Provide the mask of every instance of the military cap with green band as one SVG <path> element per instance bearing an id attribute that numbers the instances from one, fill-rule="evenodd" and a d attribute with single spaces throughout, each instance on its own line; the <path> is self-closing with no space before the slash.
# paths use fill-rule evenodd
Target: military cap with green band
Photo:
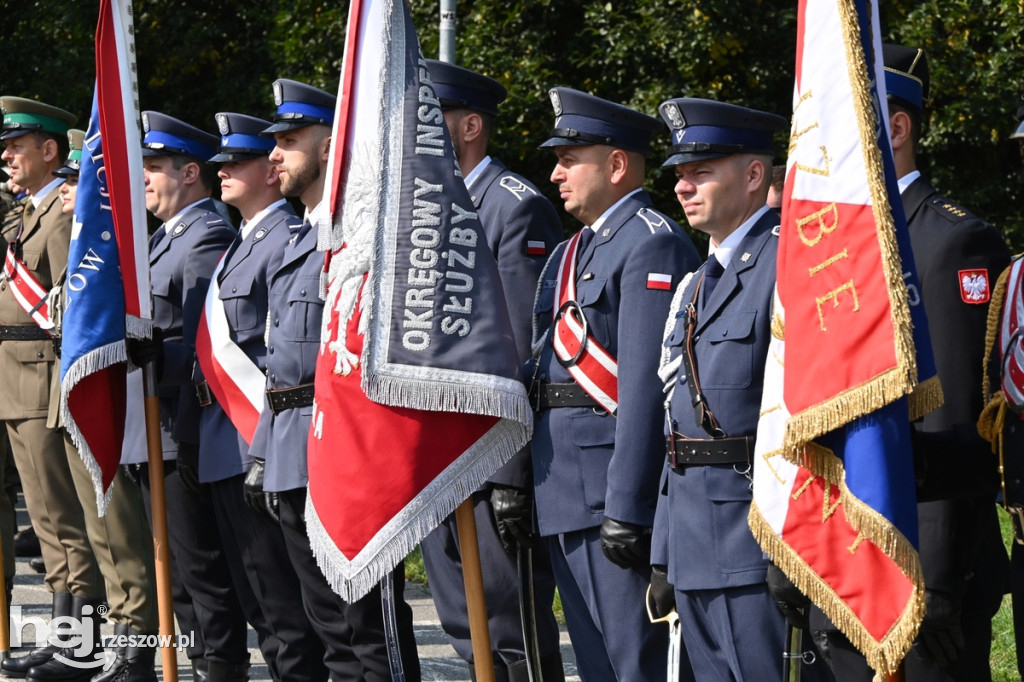
<path id="1" fill-rule="evenodd" d="M 53 175 L 60 177 L 77 176 L 80 172 L 85 131 L 78 129 L 70 129 L 67 134 L 70 150 L 67 160 L 63 166 L 57 170 L 53 171 Z"/>
<path id="2" fill-rule="evenodd" d="M 2 131 L 0 129 L 0 139 L 6 140 L 32 132 L 43 132 L 64 137 L 77 120 L 76 116 L 62 109 L 34 100 L 11 96 L 2 96 L 0 100 L 0 111 L 3 115 Z"/>

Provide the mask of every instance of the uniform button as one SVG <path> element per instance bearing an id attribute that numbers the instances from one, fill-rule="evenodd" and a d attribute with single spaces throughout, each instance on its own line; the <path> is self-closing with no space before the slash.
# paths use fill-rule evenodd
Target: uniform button
<path id="1" fill-rule="evenodd" d="M 44 353 L 41 351 L 37 351 L 37 358 L 41 359 L 44 357 Z"/>
<path id="2" fill-rule="evenodd" d="M 268 350 L 270 354 L 274 354 L 274 350 L 275 350 L 273 345 L 269 346 Z"/>
<path id="3" fill-rule="evenodd" d="M 237 293 L 237 287 L 232 287 L 232 293 Z"/>
<path id="4" fill-rule="evenodd" d="M 304 296 L 306 295 L 306 291 L 307 290 L 303 289 L 300 291 L 300 295 Z"/>
<path id="5" fill-rule="evenodd" d="M 272 373 L 270 375 L 270 380 L 272 384 L 275 384 L 276 382 L 276 374 Z"/>
<path id="6" fill-rule="evenodd" d="M 279 319 L 275 319 L 274 321 L 274 325 L 275 327 L 279 327 Z"/>
<path id="7" fill-rule="evenodd" d="M 0 283 L 0 291 L 5 291 L 6 289 L 6 283 L 2 283 L 1 285 Z"/>

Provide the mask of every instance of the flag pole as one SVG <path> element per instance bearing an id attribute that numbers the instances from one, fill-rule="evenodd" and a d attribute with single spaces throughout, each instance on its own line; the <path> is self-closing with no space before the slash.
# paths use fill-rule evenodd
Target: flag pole
<path id="1" fill-rule="evenodd" d="M 2 543 L 0 543 L 0 577 L 2 580 L 0 583 L 4 589 L 0 589 L 0 656 L 5 657 L 9 656 L 10 650 L 9 605 L 7 601 L 6 580 L 6 576 L 4 572 L 4 557 Z"/>
<path id="2" fill-rule="evenodd" d="M 151 505 L 151 512 L 154 540 L 155 573 L 159 620 L 159 630 L 163 644 L 161 648 L 162 678 L 165 682 L 178 682 L 177 657 L 174 639 L 175 628 L 173 607 L 164 478 L 164 468 L 159 417 L 159 402 L 154 362 L 150 361 L 142 367 Z"/>
<path id="3" fill-rule="evenodd" d="M 483 580 L 472 497 L 468 497 L 456 510 L 456 522 L 459 540 L 473 654 L 477 682 L 495 682 L 494 667 L 483 586 Z"/>

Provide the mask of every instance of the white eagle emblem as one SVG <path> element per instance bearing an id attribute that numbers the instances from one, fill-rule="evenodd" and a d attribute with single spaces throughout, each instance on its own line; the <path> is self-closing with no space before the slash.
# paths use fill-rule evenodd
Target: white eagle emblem
<path id="1" fill-rule="evenodd" d="M 961 296 L 965 303 L 983 303 L 988 301 L 990 297 L 987 272 L 983 270 L 972 270 L 968 271 L 960 271 Z"/>

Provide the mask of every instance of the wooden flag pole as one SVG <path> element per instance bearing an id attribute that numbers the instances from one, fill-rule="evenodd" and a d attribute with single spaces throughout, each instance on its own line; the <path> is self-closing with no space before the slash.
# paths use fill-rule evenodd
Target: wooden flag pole
<path id="1" fill-rule="evenodd" d="M 178 677 L 172 590 L 165 493 L 164 468 L 159 416 L 159 402 L 154 362 L 149 362 L 142 368 L 143 376 L 144 398 L 153 533 L 157 599 L 161 640 L 166 644 L 161 647 L 162 679 L 166 682 L 178 682 Z"/>
<path id="2" fill-rule="evenodd" d="M 472 647 L 477 682 L 495 682 L 494 669 L 483 584 L 482 572 L 472 496 L 460 504 L 456 511 L 456 519 L 462 564 Z"/>
<path id="3" fill-rule="evenodd" d="M 895 672 L 886 675 L 887 682 L 905 682 L 905 663 L 901 662 L 900 666 L 899 666 Z"/>
<path id="4" fill-rule="evenodd" d="M 7 657 L 10 652 L 10 639 L 9 604 L 7 603 L 6 576 L 4 572 L 4 557 L 2 543 L 0 543 L 0 586 L 4 587 L 0 591 L 0 656 Z M 0 427 L 5 428 L 5 424 Z M 13 467 L 13 459 L 11 464 Z"/>

